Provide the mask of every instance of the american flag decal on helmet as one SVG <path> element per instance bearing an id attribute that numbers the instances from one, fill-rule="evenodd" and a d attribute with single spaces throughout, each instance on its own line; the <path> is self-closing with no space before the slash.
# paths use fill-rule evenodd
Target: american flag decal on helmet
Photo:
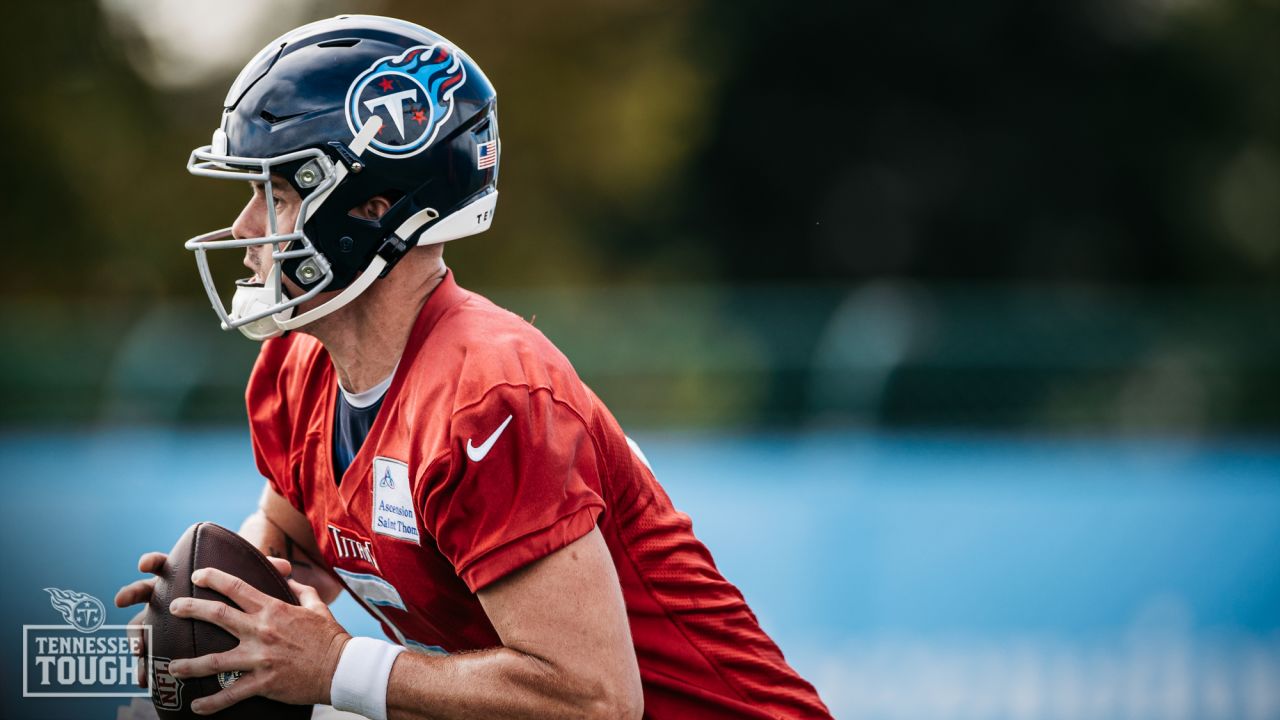
<path id="1" fill-rule="evenodd" d="M 488 141 L 477 145 L 477 169 L 484 169 L 494 167 L 497 161 L 498 154 L 496 141 Z"/>

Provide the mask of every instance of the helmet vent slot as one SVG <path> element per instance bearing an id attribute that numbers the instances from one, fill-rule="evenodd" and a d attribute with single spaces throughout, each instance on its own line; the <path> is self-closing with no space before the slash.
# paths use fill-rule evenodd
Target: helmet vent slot
<path id="1" fill-rule="evenodd" d="M 348 38 L 344 39 L 340 39 L 330 40 L 318 43 L 318 47 L 326 48 L 339 47 L 352 47 L 360 42 L 360 38 Z"/>
<path id="2" fill-rule="evenodd" d="M 260 117 L 272 125 L 306 114 L 301 112 L 277 116 L 266 110 L 260 112 Z"/>

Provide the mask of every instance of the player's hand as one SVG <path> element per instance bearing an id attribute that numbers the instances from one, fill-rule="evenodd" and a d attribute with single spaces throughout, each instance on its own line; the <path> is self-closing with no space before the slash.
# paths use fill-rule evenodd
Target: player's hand
<path id="1" fill-rule="evenodd" d="M 241 610 L 219 601 L 191 598 L 177 598 L 170 606 L 170 612 L 177 617 L 197 619 L 217 625 L 239 638 L 239 645 L 231 650 L 190 659 L 172 660 L 168 670 L 177 678 L 210 676 L 222 672 L 240 671 L 245 674 L 217 694 L 193 701 L 191 709 L 198 714 L 212 714 L 251 696 L 259 695 L 290 704 L 329 704 L 332 678 L 342 651 L 350 635 L 340 626 L 314 588 L 290 579 L 288 584 L 300 601 L 298 606 L 270 597 L 230 574 L 213 568 L 204 568 L 193 573 L 192 580 L 195 585 L 216 591 L 236 603 Z"/>
<path id="2" fill-rule="evenodd" d="M 147 615 L 148 610 L 145 608 L 129 621 L 128 637 L 137 639 L 137 644 L 132 646 L 137 649 L 138 665 L 137 682 L 140 688 L 147 688 L 146 645 L 146 636 L 137 627 L 148 624 Z M 150 577 L 130 583 L 119 590 L 114 600 L 116 607 L 122 608 L 148 602 L 153 592 L 157 577 Z M 150 552 L 141 556 L 138 562 L 138 571 L 157 575 L 161 572 L 167 557 L 166 553 Z"/>
<path id="3" fill-rule="evenodd" d="M 150 601 L 157 578 L 162 571 L 168 555 L 161 552 L 147 552 L 140 557 L 138 563 L 138 571 L 151 574 L 154 576 L 135 581 L 122 587 L 114 598 L 114 603 L 118 609 Z M 144 608 L 129 621 L 128 635 L 132 638 L 136 637 L 138 641 L 134 647 L 138 649 L 138 670 L 137 681 L 140 688 L 147 688 L 146 645 L 146 636 L 137 627 L 149 624 L 147 620 L 148 609 Z M 269 559 L 281 575 L 287 577 L 293 572 L 288 560 L 272 557 Z"/>

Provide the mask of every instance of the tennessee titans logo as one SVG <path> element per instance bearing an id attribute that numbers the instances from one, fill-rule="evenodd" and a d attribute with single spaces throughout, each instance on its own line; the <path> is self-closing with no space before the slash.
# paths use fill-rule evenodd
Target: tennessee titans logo
<path id="1" fill-rule="evenodd" d="M 105 621 L 105 608 L 102 602 L 93 596 L 79 592 L 54 588 L 44 588 L 49 593 L 52 606 L 60 613 L 67 622 L 80 632 L 85 633 L 93 632 L 103 625 Z"/>
<path id="2" fill-rule="evenodd" d="M 349 88 L 346 103 L 346 118 L 353 135 L 358 133 L 373 116 L 378 115 L 384 124 L 371 141 L 369 149 L 379 155 L 392 158 L 412 156 L 429 147 L 454 109 L 453 95 L 466 81 L 465 69 L 456 50 L 444 44 L 409 48 L 399 56 L 388 56 L 376 62 L 356 79 Z"/>

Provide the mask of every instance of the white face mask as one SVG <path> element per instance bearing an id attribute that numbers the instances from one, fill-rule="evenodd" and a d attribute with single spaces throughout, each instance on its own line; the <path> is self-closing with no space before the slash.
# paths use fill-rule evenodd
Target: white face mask
<path id="1" fill-rule="evenodd" d="M 320 149 L 306 149 L 271 158 L 247 158 L 226 155 L 226 134 L 220 129 L 214 132 L 213 143 L 192 151 L 187 167 L 191 174 L 222 179 L 263 183 L 267 207 L 267 235 L 251 238 L 235 238 L 230 228 L 224 228 L 189 239 L 184 246 L 195 253 L 200 276 L 224 330 L 237 329 L 250 339 L 263 340 L 302 326 L 345 305 L 365 290 L 382 271 L 386 261 L 378 257 L 353 284 L 318 307 L 295 317 L 295 308 L 320 294 L 333 280 L 334 274 L 327 260 L 306 235 L 303 226 L 348 174 L 347 166 L 333 163 Z M 265 281 L 258 283 L 252 279 L 238 281 L 229 311 L 212 277 L 207 255 L 209 250 L 242 249 L 253 246 L 271 247 L 273 263 Z M 303 163 L 294 175 L 298 186 L 313 189 L 302 201 L 293 229 L 280 233 L 272 188 L 272 172 L 274 168 L 297 162 Z M 297 272 L 306 284 L 303 292 L 292 298 L 285 296 L 280 268 L 283 261 L 304 258 Z M 382 123 L 376 120 L 367 124 L 350 146 L 358 158 Z"/>

